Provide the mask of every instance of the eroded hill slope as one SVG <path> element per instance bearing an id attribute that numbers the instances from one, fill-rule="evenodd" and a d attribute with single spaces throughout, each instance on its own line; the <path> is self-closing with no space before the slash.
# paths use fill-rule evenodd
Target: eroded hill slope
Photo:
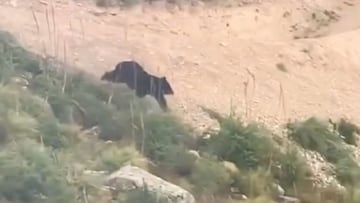
<path id="1" fill-rule="evenodd" d="M 224 8 L 184 7 L 182 11 L 173 9 L 169 12 L 160 5 L 152 7 L 146 6 L 139 6 L 129 10 L 105 9 L 97 8 L 89 2 L 74 2 L 69 0 L 45 1 L 8 2 L 3 0 L 0 6 L 0 27 L 9 31 L 19 38 L 25 45 L 36 52 L 53 55 L 88 72 L 98 75 L 113 67 L 118 61 L 133 58 L 143 64 L 150 72 L 166 76 L 171 81 L 176 95 L 168 98 L 171 108 L 190 122 L 201 128 L 208 124 L 208 120 L 197 105 L 203 105 L 228 114 L 232 103 L 236 112 L 244 116 L 271 124 L 282 123 L 291 118 L 300 118 L 314 115 L 337 117 L 348 117 L 360 123 L 360 108 L 356 108 L 360 97 L 360 57 L 360 22 L 353 19 L 359 18 L 360 2 L 355 0 L 344 2 L 333 0 L 320 0 L 266 1 L 241 7 Z"/>

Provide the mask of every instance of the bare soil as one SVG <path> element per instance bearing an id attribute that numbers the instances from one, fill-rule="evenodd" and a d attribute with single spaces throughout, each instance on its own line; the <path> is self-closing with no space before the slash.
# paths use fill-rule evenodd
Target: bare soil
<path id="1" fill-rule="evenodd" d="M 229 113 L 232 105 L 235 112 L 246 119 L 262 121 L 271 125 L 283 123 L 290 119 L 299 119 L 314 116 L 346 117 L 360 123 L 360 46 L 360 0 L 272 0 L 238 5 L 241 1 L 226 8 L 185 5 L 178 7 L 157 3 L 151 6 L 144 4 L 127 9 L 96 7 L 92 1 L 52 0 L 29 0 L 25 1 L 7 0 L 0 0 L 0 28 L 11 32 L 28 48 L 38 53 L 49 54 L 99 77 L 104 71 L 112 69 L 119 61 L 132 58 L 143 64 L 148 71 L 154 74 L 167 76 L 175 91 L 175 95 L 167 97 L 171 109 L 196 127 L 203 128 L 212 124 L 198 106 L 202 105 L 224 113 Z"/>

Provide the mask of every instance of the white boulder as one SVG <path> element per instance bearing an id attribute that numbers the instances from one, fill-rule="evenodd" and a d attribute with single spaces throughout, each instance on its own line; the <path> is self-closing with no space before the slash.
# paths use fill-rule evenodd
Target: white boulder
<path id="1" fill-rule="evenodd" d="M 157 193 L 158 196 L 163 199 L 166 199 L 168 203 L 195 203 L 195 199 L 191 193 L 178 186 L 168 182 L 138 167 L 128 165 L 121 168 L 117 171 L 109 175 L 105 180 L 105 185 L 110 187 L 114 190 L 123 192 L 131 190 L 138 188 L 144 188 L 145 185 L 150 192 Z"/>

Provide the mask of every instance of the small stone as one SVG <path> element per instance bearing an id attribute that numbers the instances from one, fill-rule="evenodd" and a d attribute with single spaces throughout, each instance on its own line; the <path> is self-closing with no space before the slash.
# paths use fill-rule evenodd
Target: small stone
<path id="1" fill-rule="evenodd" d="M 200 157 L 199 152 L 194 150 L 189 150 L 188 153 L 192 155 L 197 159 L 201 158 Z"/>
<path id="2" fill-rule="evenodd" d="M 246 195 L 242 194 L 232 194 L 232 198 L 238 200 L 247 200 L 248 199 Z"/>
<path id="3" fill-rule="evenodd" d="M 278 198 L 278 202 L 281 203 L 300 203 L 300 200 L 294 197 L 284 196 L 279 196 Z"/>
<path id="4" fill-rule="evenodd" d="M 224 47 L 228 45 L 224 42 L 223 42 L 218 43 L 222 46 L 224 46 Z"/>
<path id="5" fill-rule="evenodd" d="M 226 170 L 227 170 L 231 173 L 235 174 L 235 173 L 239 172 L 238 168 L 237 167 L 234 163 L 227 161 L 223 161 L 223 164 Z"/>
<path id="6" fill-rule="evenodd" d="M 97 9 L 90 11 L 93 15 L 97 16 L 101 16 L 106 14 L 107 13 L 103 10 Z"/>
<path id="7" fill-rule="evenodd" d="M 285 190 L 279 185 L 277 184 L 273 184 L 273 187 L 276 193 L 276 196 L 283 196 L 285 194 Z"/>

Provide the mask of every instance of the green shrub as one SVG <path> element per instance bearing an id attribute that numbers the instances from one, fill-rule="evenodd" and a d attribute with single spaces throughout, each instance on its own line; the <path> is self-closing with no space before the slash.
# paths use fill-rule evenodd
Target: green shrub
<path id="1" fill-rule="evenodd" d="M 47 98 L 53 96 L 62 95 L 62 87 L 63 83 L 61 78 L 57 78 L 59 76 L 52 72 L 51 71 L 49 75 L 47 71 L 46 74 L 37 75 L 35 79 L 29 81 L 29 90 L 33 93 L 37 95 L 39 95 L 43 98 Z"/>
<path id="2" fill-rule="evenodd" d="M 304 158 L 300 157 L 300 156 L 296 150 L 292 149 L 286 151 L 281 157 L 279 161 L 280 167 L 277 171 L 277 169 L 273 169 L 275 176 L 279 181 L 281 186 L 285 188 L 293 188 L 295 185 L 299 190 L 299 187 L 303 186 L 307 187 L 312 182 L 307 181 L 308 179 L 312 174 L 312 173 L 309 167 Z"/>
<path id="3" fill-rule="evenodd" d="M 135 149 L 131 147 L 129 147 L 121 148 L 115 145 L 113 145 L 108 147 L 106 146 L 105 145 L 102 151 L 100 151 L 100 155 L 97 159 L 95 163 L 95 170 L 105 170 L 111 172 L 118 170 L 121 167 L 125 164 L 130 163 L 141 157 L 140 153 Z"/>
<path id="4" fill-rule="evenodd" d="M 201 158 L 196 162 L 195 167 L 192 173 L 189 178 L 190 182 L 195 186 L 193 190 L 194 194 L 203 195 L 224 195 L 228 194 L 232 180 L 230 175 L 222 164 L 218 162 L 212 158 Z"/>
<path id="5" fill-rule="evenodd" d="M 146 110 L 147 103 L 141 102 L 141 99 L 134 98 L 133 92 L 127 88 L 116 84 L 102 84 L 95 81 L 89 76 L 89 78 L 81 74 L 77 74 L 71 78 L 66 92 L 70 95 L 71 99 L 68 103 L 71 104 L 73 111 L 75 110 L 81 114 L 82 119 L 81 123 L 86 129 L 94 126 L 98 126 L 100 130 L 99 138 L 106 140 L 111 140 L 115 141 L 131 134 L 132 123 L 135 117 Z M 111 103 L 109 103 L 109 99 L 111 96 Z M 76 103 L 74 106 L 74 100 Z"/>
<path id="6" fill-rule="evenodd" d="M 293 123 L 288 124 L 289 133 L 288 135 L 299 144 L 306 149 L 307 149 L 319 152 L 323 156 L 330 162 L 334 164 L 336 168 L 336 174 L 339 180 L 344 184 L 348 184 L 353 185 L 355 181 L 359 176 L 357 171 L 360 169 L 353 159 L 352 154 L 348 149 L 346 149 L 342 141 L 342 139 L 329 129 L 326 123 L 320 121 L 316 118 L 312 117 L 303 122 L 299 122 Z"/>
<path id="7" fill-rule="evenodd" d="M 63 136 L 65 127 L 59 124 L 57 119 L 53 115 L 48 104 L 40 98 L 25 91 L 18 90 L 10 87 L 5 86 L 0 88 L 0 95 L 2 98 L 0 101 L 0 114 L 3 118 L 3 122 L 6 126 L 6 130 L 11 134 L 13 138 L 23 138 L 25 137 L 35 139 L 39 141 L 43 141 L 45 145 L 51 146 L 55 148 L 65 147 L 69 141 L 68 138 Z"/>
<path id="8" fill-rule="evenodd" d="M 347 194 L 344 201 L 342 202 L 351 203 L 360 203 L 360 188 L 356 187 L 354 188 L 349 188 L 347 192 Z"/>
<path id="9" fill-rule="evenodd" d="M 342 183 L 346 185 L 353 186 L 357 184 L 358 184 L 358 180 L 360 180 L 360 169 L 358 165 L 354 160 L 349 157 L 344 157 L 335 163 L 335 170 L 337 179 Z"/>
<path id="10" fill-rule="evenodd" d="M 259 167 L 259 166 L 268 167 L 272 159 L 276 159 L 280 154 L 275 142 L 271 140 L 269 132 L 265 129 L 254 123 L 247 125 L 245 125 L 240 121 L 231 117 L 216 117 L 220 124 L 220 131 L 212 135 L 205 149 L 207 151 L 217 156 L 221 159 L 233 162 L 240 168 L 255 169 Z"/>
<path id="11" fill-rule="evenodd" d="M 90 94 L 79 94 L 74 96 L 74 98 L 84 110 L 84 124 L 83 124 L 85 128 L 90 128 L 97 125 L 100 131 L 99 138 L 106 140 L 114 140 L 112 141 L 120 140 L 125 134 L 125 136 L 130 134 L 131 127 L 131 116 L 128 114 L 122 114 L 122 112 L 118 112 L 114 107 L 96 99 L 96 97 Z"/>
<path id="12" fill-rule="evenodd" d="M 294 123 L 288 124 L 289 133 L 288 135 L 299 144 L 306 149 L 307 149 L 319 152 L 322 155 L 329 161 L 335 163 L 344 157 L 348 156 L 349 152 L 343 147 L 341 138 L 334 133 L 329 130 L 325 122 L 322 122 L 315 118 L 311 118 L 303 122 Z"/>
<path id="13" fill-rule="evenodd" d="M 329 130 L 326 122 L 322 122 L 314 117 L 312 117 L 302 122 L 289 123 L 287 127 L 289 131 L 288 135 L 291 138 L 303 147 L 303 148 L 311 150 L 316 151 L 326 156 L 330 149 L 328 148 L 336 148 L 337 144 L 341 143 L 341 139 Z M 332 156 L 329 153 L 328 156 Z"/>
<path id="14" fill-rule="evenodd" d="M 6 124 L 1 118 L 0 120 L 0 144 L 6 143 L 8 141 L 9 137 L 8 129 Z"/>
<path id="15" fill-rule="evenodd" d="M 188 131 L 187 127 L 182 124 L 177 118 L 169 114 L 159 113 L 160 114 L 155 113 L 151 114 L 147 114 L 141 119 L 138 117 L 135 123 L 136 127 L 136 144 L 138 149 L 143 151 L 145 155 L 156 162 L 165 160 L 168 153 L 175 145 L 180 145 L 185 143 L 187 139 L 190 139 L 188 135 Z"/>
<path id="16" fill-rule="evenodd" d="M 137 149 L 143 152 L 145 156 L 149 158 L 161 167 L 168 170 L 171 170 L 182 176 L 190 174 L 194 166 L 195 158 L 187 152 L 189 147 L 194 141 L 194 139 L 188 135 L 190 132 L 190 128 L 182 123 L 174 115 L 163 113 L 151 113 L 143 116 L 143 120 L 141 117 L 137 116 L 135 124 L 136 142 Z"/>
<path id="17" fill-rule="evenodd" d="M 257 197 L 261 195 L 264 195 L 271 196 L 272 192 L 272 185 L 274 181 L 274 180 L 271 173 L 264 168 L 257 168 L 259 169 L 248 171 L 240 171 L 235 180 L 235 184 L 239 189 L 242 193 L 246 194 L 249 197 Z"/>
<path id="18" fill-rule="evenodd" d="M 165 168 L 172 170 L 178 174 L 184 176 L 189 175 L 194 170 L 196 158 L 192 154 L 188 153 L 186 148 L 183 146 L 173 145 L 169 145 L 165 152 L 164 160 L 161 161 L 160 166 L 160 167 Z"/>
<path id="19" fill-rule="evenodd" d="M 67 147 L 71 146 L 71 145 L 76 143 L 78 140 L 76 133 L 79 133 L 76 131 L 71 130 L 71 126 L 58 123 L 57 119 L 53 118 L 46 121 L 42 122 L 39 128 L 41 139 L 39 137 L 39 141 L 41 141 L 47 146 L 50 146 L 56 149 Z"/>
<path id="20" fill-rule="evenodd" d="M 19 42 L 8 32 L 0 31 L 0 72 L 1 82 L 7 83 L 12 76 L 20 74 L 26 72 L 30 73 L 34 75 L 40 74 L 42 71 L 36 56 L 30 53 L 20 46 Z"/>
<path id="21" fill-rule="evenodd" d="M 0 154 L 0 196 L 10 201 L 27 203 L 32 202 L 41 202 L 41 196 L 45 196 L 47 198 L 46 202 L 62 203 L 65 202 L 75 202 L 75 194 L 76 190 L 65 182 L 65 177 L 61 170 L 61 168 L 55 164 L 45 151 L 41 151 L 41 147 L 32 141 L 25 139 L 26 140 L 11 144 L 6 147 L 1 149 Z"/>
<path id="22" fill-rule="evenodd" d="M 0 86 L 0 94 L 1 98 L 0 103 L 0 114 L 4 115 L 7 114 L 9 109 L 10 109 L 17 112 L 24 112 L 30 116 L 36 118 L 34 119 L 40 118 L 45 115 L 45 116 L 49 114 L 50 112 L 45 100 L 35 95 L 31 95 L 28 91 L 22 90 L 21 89 L 8 86 Z"/>
<path id="23" fill-rule="evenodd" d="M 306 187 L 311 186 L 312 182 L 309 178 L 312 175 L 309 167 L 303 158 L 294 150 L 287 150 L 284 152 L 280 151 L 280 147 L 271 139 L 270 132 L 255 123 L 245 125 L 240 121 L 232 116 L 224 117 L 214 112 L 210 111 L 210 115 L 219 121 L 220 129 L 217 133 L 214 133 L 205 145 L 204 150 L 213 154 L 222 159 L 235 163 L 241 171 L 236 177 L 234 186 L 239 188 L 239 190 L 252 197 L 260 196 L 265 194 L 269 196 L 273 194 L 272 187 L 273 183 L 277 182 L 291 193 L 296 186 L 300 191 L 302 187 Z"/>
<path id="24" fill-rule="evenodd" d="M 359 133 L 360 131 L 359 127 L 356 125 L 344 119 L 340 119 L 340 120 L 337 125 L 337 130 L 341 136 L 343 136 L 344 141 L 348 144 L 352 145 L 357 146 L 357 141 L 356 134 L 354 133 Z"/>
<path id="25" fill-rule="evenodd" d="M 48 97 L 48 101 L 49 105 L 50 105 L 55 117 L 62 123 L 68 123 L 70 124 L 74 122 L 73 115 L 74 108 L 75 108 L 72 102 L 73 102 L 70 97 L 69 99 L 66 95 L 56 95 Z"/>
<path id="26" fill-rule="evenodd" d="M 304 187 L 302 191 L 298 191 L 298 198 L 301 199 L 301 202 L 308 203 L 341 203 L 346 202 L 346 203 L 350 202 L 345 200 L 346 196 L 347 196 L 346 192 L 339 190 L 339 188 L 332 185 L 329 185 L 324 188 L 308 187 L 306 191 Z"/>

